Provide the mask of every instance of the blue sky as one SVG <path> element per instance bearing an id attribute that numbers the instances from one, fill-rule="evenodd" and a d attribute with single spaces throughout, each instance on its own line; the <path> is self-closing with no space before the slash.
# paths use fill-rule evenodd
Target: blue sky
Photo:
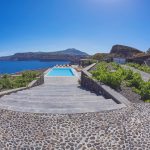
<path id="1" fill-rule="evenodd" d="M 122 44 L 127 45 L 138 48 L 142 50 L 147 50 L 150 46 L 150 10 L 149 8 L 150 4 L 150 0 L 0 0 L 0 55 L 7 55 L 12 54 L 16 52 L 35 51 L 52 51 L 61 50 L 69 48 L 76 48 L 84 51 L 88 53 L 93 54 L 97 52 L 109 52 L 113 44 Z"/>

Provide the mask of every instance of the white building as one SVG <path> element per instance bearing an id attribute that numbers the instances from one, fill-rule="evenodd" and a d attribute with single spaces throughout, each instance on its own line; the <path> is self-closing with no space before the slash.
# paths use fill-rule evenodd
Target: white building
<path id="1" fill-rule="evenodd" d="M 119 64 L 125 64 L 126 63 L 126 59 L 124 58 L 113 58 L 113 62 L 115 62 Z"/>

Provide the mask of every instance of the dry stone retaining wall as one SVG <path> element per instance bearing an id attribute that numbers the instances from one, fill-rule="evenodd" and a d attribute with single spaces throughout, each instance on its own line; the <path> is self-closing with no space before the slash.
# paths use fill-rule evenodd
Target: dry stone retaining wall
<path id="1" fill-rule="evenodd" d="M 101 94 L 102 95 L 107 99 L 113 99 L 116 103 L 120 104 L 122 103 L 128 106 L 132 105 L 131 104 L 129 100 L 127 99 L 122 95 L 108 86 L 101 83 L 93 79 L 92 80 L 92 76 L 90 72 L 89 74 L 89 70 L 91 70 L 91 68 L 92 68 L 97 64 L 95 63 L 91 65 L 82 70 L 81 75 L 81 86 L 86 89 L 91 91 L 97 94 Z"/>

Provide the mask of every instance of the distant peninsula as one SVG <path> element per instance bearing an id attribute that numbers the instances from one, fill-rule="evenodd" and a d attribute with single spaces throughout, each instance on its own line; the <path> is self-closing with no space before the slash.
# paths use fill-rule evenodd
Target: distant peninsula
<path id="1" fill-rule="evenodd" d="M 0 57 L 0 61 L 7 61 L 5 60 L 17 61 L 34 60 L 46 61 L 53 60 L 65 60 L 69 61 L 73 63 L 75 63 L 79 62 L 79 60 L 83 58 L 87 58 L 89 55 L 86 53 L 76 49 L 72 48 L 68 49 L 59 51 L 51 52 L 31 52 L 21 53 L 17 53 L 13 55 L 9 56 L 6 56 Z"/>

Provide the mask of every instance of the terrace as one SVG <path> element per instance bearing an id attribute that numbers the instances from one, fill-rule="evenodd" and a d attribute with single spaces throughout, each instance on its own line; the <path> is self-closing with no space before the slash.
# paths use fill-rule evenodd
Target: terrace
<path id="1" fill-rule="evenodd" d="M 51 78 L 44 76 L 44 84 L 37 86 L 1 97 L 0 104 L 0 112 L 1 116 L 0 121 L 0 129 L 1 133 L 0 138 L 0 148 L 17 149 L 47 149 L 45 150 L 54 149 L 113 149 L 117 150 L 124 149 L 133 149 L 144 148 L 148 150 L 150 137 L 149 127 L 150 116 L 149 118 L 150 108 L 150 104 L 142 101 L 138 103 L 131 101 L 125 97 L 130 103 L 124 102 L 123 94 L 109 87 L 105 84 L 97 84 L 102 87 L 100 91 L 96 86 L 95 91 L 88 89 L 88 80 L 94 80 L 86 77 L 87 82 L 83 82 L 84 73 L 90 74 L 91 71 L 84 71 L 87 70 L 92 70 L 96 67 L 92 69 L 89 67 L 83 70 L 81 74 L 81 82 L 82 87 L 80 87 L 78 80 L 80 77 L 72 76 L 74 77 L 53 77 Z M 90 88 L 94 82 L 90 82 Z M 116 98 L 120 102 L 116 103 Z M 96 93 L 97 89 L 100 93 Z M 110 89 L 109 93 L 106 92 Z M 118 93 L 114 95 L 116 91 Z M 117 97 L 121 95 L 123 97 Z M 94 89 L 95 84 L 92 88 Z"/>

